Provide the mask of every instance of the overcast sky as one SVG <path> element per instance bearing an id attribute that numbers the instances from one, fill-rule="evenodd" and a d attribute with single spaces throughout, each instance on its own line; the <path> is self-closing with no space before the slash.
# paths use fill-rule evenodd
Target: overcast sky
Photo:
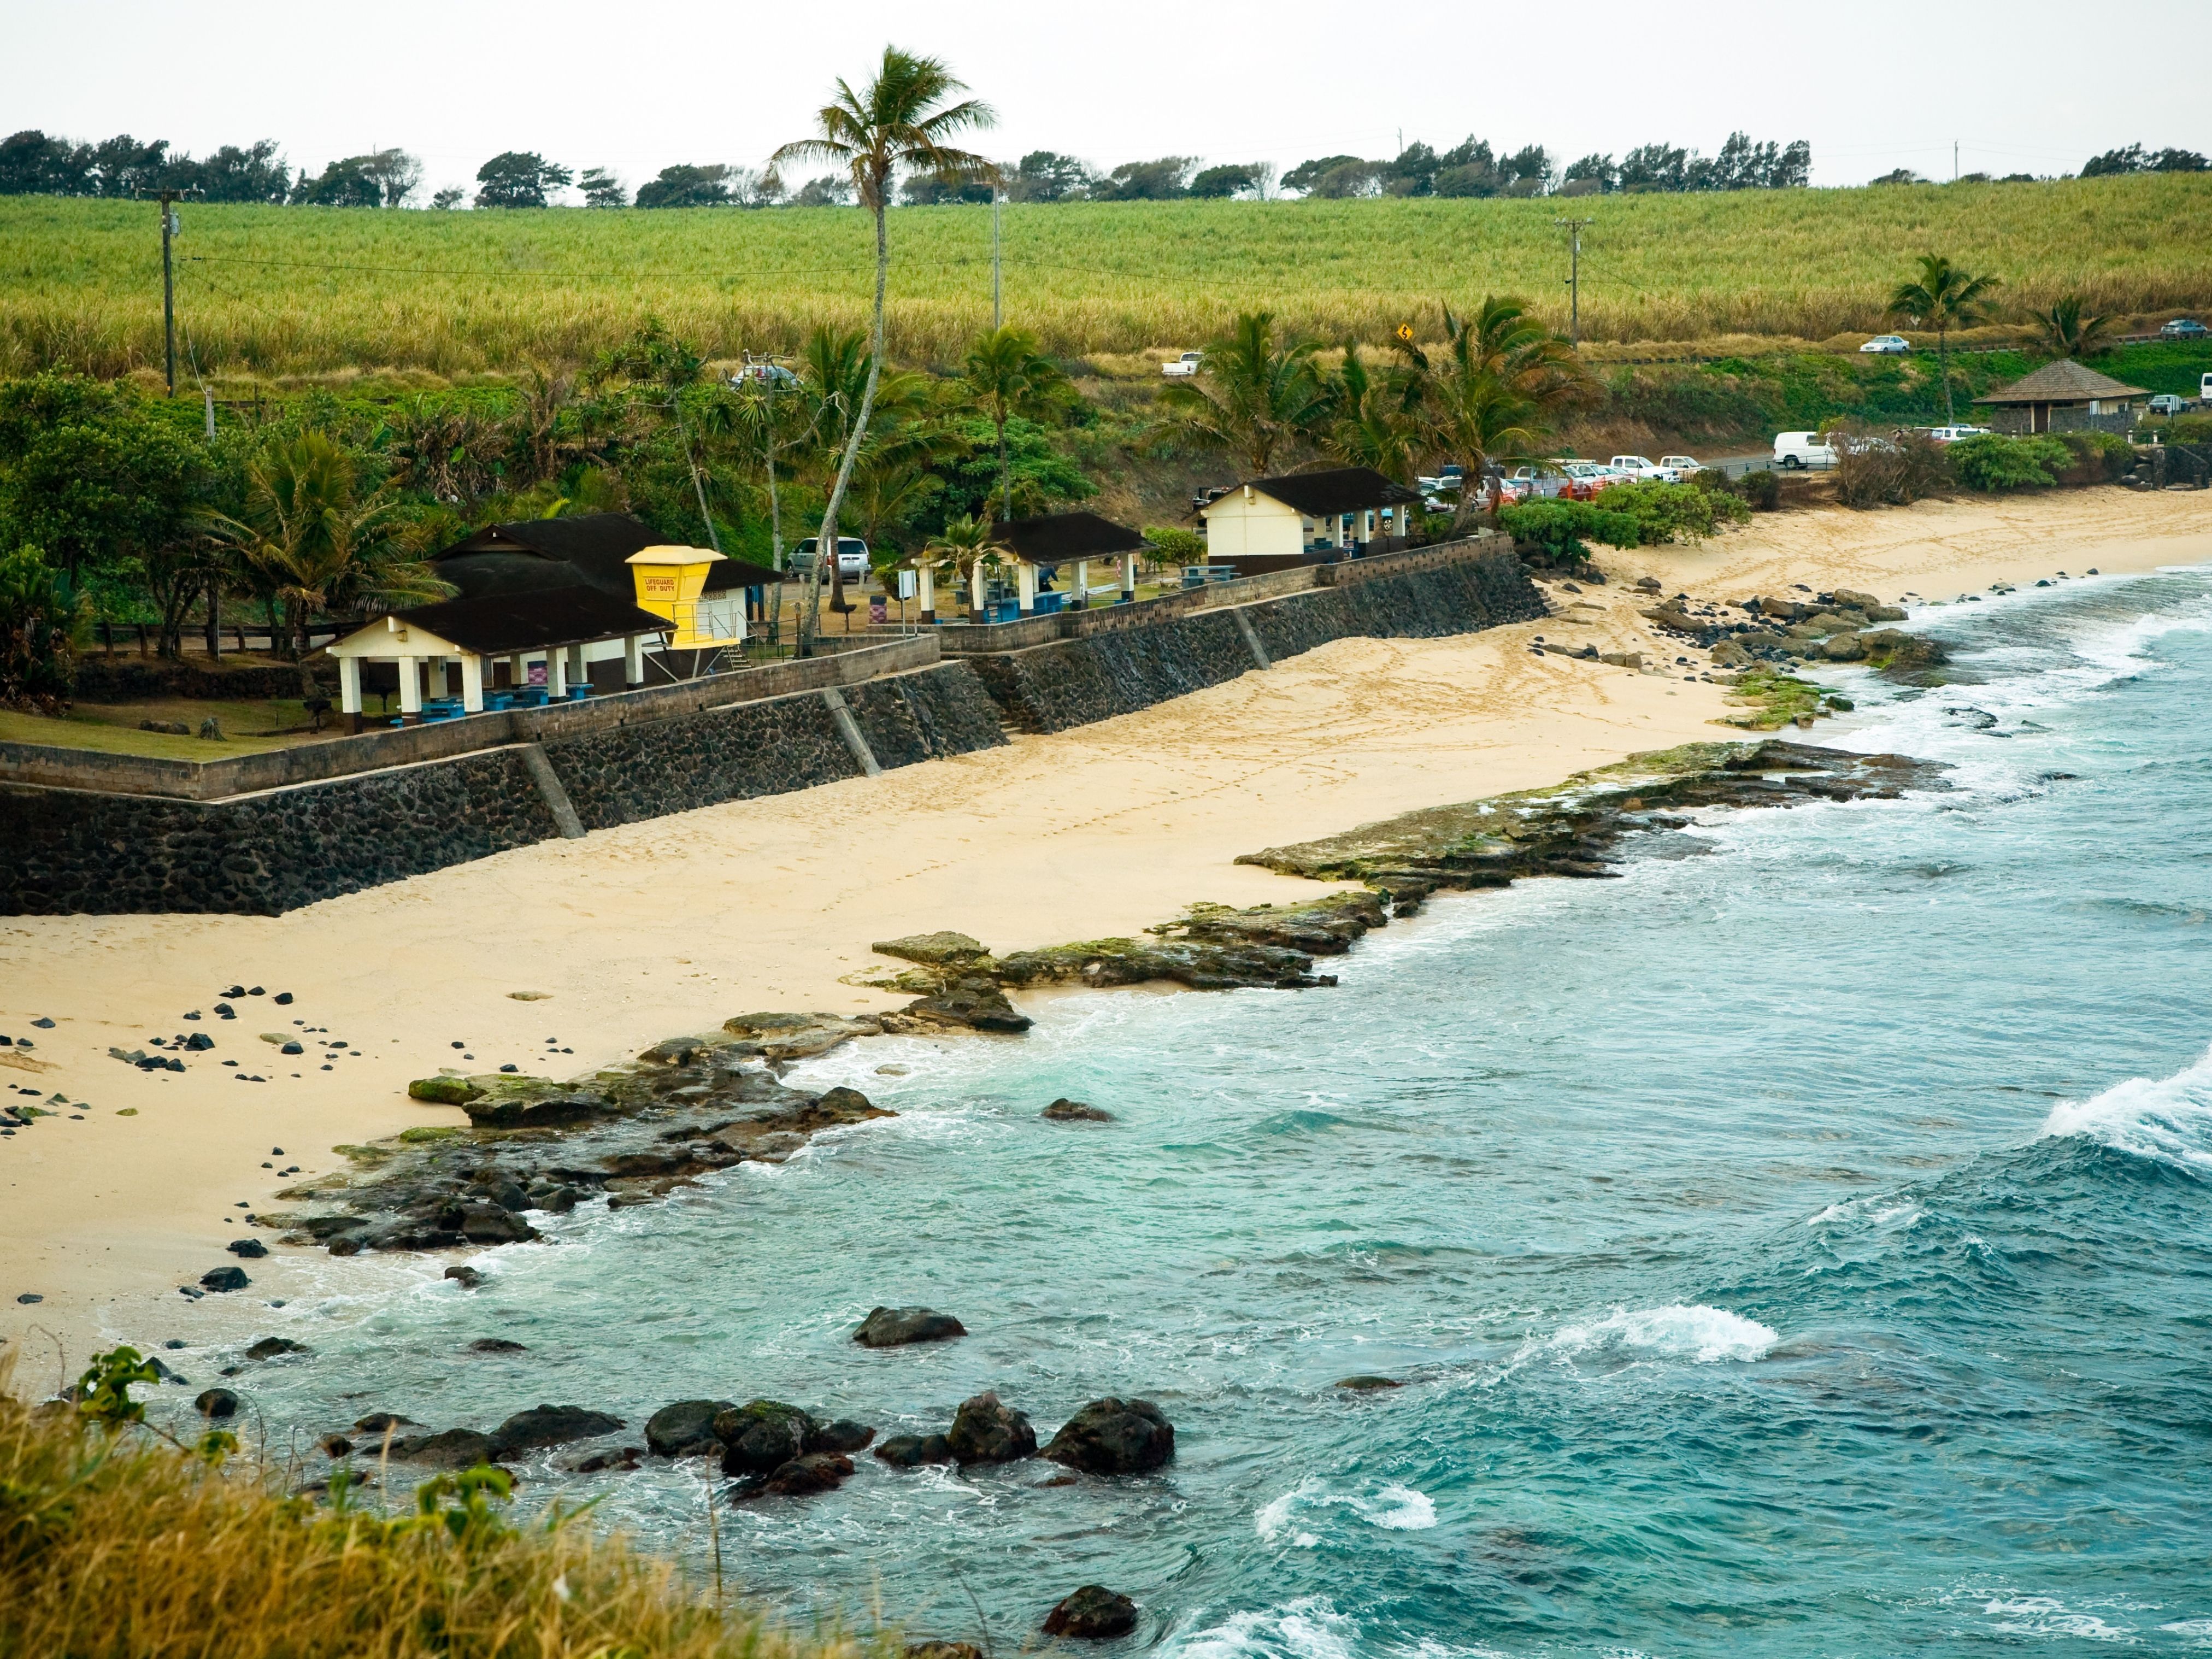
<path id="1" fill-rule="evenodd" d="M 886 41 L 943 57 L 1001 117 L 979 147 L 1002 156 L 1054 149 L 1102 165 L 1167 154 L 1291 166 L 1327 153 L 1389 156 L 1403 137 L 1446 148 L 1472 132 L 1506 149 L 1541 142 L 1561 161 L 1662 139 L 1711 154 L 1735 127 L 1761 139 L 1810 141 L 1815 185 L 1856 184 L 1898 167 L 1948 179 L 1955 139 L 1963 171 L 2071 173 L 2091 154 L 2133 141 L 2212 151 L 2202 55 L 2155 49 L 2169 23 L 2149 21 L 2124 40 L 2100 40 L 2095 12 L 2067 0 L 1753 4 L 1596 0 L 1570 9 L 1416 0 L 1365 5 L 1297 0 L 1123 0 L 1097 5 L 976 0 L 938 9 L 859 0 L 839 5 L 756 7 L 738 1 L 385 0 L 373 7 L 298 4 L 298 1 L 0 0 L 0 133 L 33 126 L 75 138 L 165 137 L 191 152 L 275 137 L 295 167 L 396 143 L 426 161 L 426 189 L 470 182 L 483 160 L 505 149 L 535 149 L 572 167 L 608 166 L 634 185 L 672 162 L 759 164 L 777 143 L 803 134 L 834 76 L 860 77 Z"/>

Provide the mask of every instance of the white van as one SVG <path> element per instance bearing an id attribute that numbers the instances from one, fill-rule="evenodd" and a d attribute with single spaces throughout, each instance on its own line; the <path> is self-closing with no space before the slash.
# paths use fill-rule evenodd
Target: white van
<path id="1" fill-rule="evenodd" d="M 1795 471 L 1814 467 L 1832 467 L 1837 464 L 1838 455 L 1833 447 L 1819 441 L 1819 434 L 1808 431 L 1779 433 L 1773 441 L 1772 461 L 1775 465 L 1784 470 Z"/>
<path id="2" fill-rule="evenodd" d="M 838 564 L 842 580 L 848 583 L 864 580 L 869 573 L 871 561 L 867 545 L 862 538 L 841 536 L 838 539 Z M 792 568 L 803 576 L 813 565 L 819 538 L 807 538 L 798 544 L 792 559 Z"/>
<path id="3" fill-rule="evenodd" d="M 2212 404 L 2212 373 L 2206 373 L 2201 376 L 2199 402 L 2204 404 Z"/>

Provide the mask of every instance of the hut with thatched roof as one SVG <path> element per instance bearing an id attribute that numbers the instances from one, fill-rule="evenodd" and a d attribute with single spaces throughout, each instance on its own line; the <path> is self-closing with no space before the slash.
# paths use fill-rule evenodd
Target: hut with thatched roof
<path id="1" fill-rule="evenodd" d="M 2126 434 L 2135 426 L 2136 400 L 2149 395 L 2146 389 L 2129 386 L 2068 358 L 2049 363 L 2011 385 L 1975 399 L 1976 404 L 1990 410 L 1990 424 L 1997 431 L 2017 434 L 2098 430 Z"/>

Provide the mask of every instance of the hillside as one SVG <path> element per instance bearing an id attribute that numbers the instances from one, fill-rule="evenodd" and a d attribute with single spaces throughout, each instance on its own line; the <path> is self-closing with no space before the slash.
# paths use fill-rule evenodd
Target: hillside
<path id="1" fill-rule="evenodd" d="M 1497 292 L 1528 295 L 1565 325 L 1566 251 L 1554 219 L 1567 210 L 1596 221 L 1585 233 L 1582 319 L 1586 338 L 1613 342 L 1765 336 L 1816 341 L 1878 324 L 1881 295 L 1920 252 L 1934 250 L 2006 278 L 2008 301 L 2023 308 L 2077 290 L 2097 309 L 2134 313 L 2212 305 L 2212 176 L 2162 174 L 2041 183 L 1516 200 L 1107 204 L 1009 207 L 1005 216 L 1006 308 L 1063 355 L 1127 354 L 1194 345 L 1237 309 L 1269 307 L 1301 331 L 1379 340 L 1404 320 L 1433 332 L 1437 307 Z M 870 283 L 868 222 L 856 209 L 402 212 L 186 204 L 177 251 L 179 347 L 211 378 L 399 368 L 453 377 L 586 356 L 655 314 L 714 356 L 790 346 L 815 322 L 860 323 Z M 112 375 L 161 363 L 158 210 L 148 203 L 18 197 L 0 199 L 0 375 L 60 365 Z M 900 354 L 942 360 L 989 318 L 989 210 L 982 207 L 902 209 L 894 215 L 893 330 Z"/>

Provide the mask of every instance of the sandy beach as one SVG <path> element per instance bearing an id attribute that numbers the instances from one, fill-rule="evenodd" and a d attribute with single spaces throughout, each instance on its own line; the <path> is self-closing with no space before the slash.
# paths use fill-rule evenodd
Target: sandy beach
<path id="1" fill-rule="evenodd" d="M 1441 641 L 1343 641 L 1207 691 L 1099 726 L 803 793 L 740 803 L 534 847 L 275 917 L 21 917 L 0 922 L 0 1031 L 35 1045 L 0 1049 L 0 1084 L 69 1097 L 64 1114 L 0 1142 L 0 1330 L 38 1382 L 107 1338 L 152 1340 L 299 1282 L 284 1250 L 250 1265 L 252 1291 L 183 1307 L 175 1289 L 220 1264 L 246 1209 L 343 1160 L 332 1148 L 462 1115 L 406 1099 L 405 1083 L 449 1064 L 568 1075 L 751 1009 L 877 1009 L 899 1000 L 844 981 L 872 965 L 871 940 L 954 927 L 1000 950 L 1134 932 L 1200 900 L 1252 904 L 1318 890 L 1232 860 L 1408 810 L 1546 783 L 1636 751 L 1725 736 L 1722 687 L 1530 652 L 1532 639 L 1656 652 L 1628 588 L 1642 574 L 1703 598 L 1735 599 L 1802 583 L 1947 599 L 1995 583 L 2212 562 L 2212 495 L 2134 495 L 2114 488 L 2021 501 L 1780 514 L 1708 544 L 1605 557 L 1613 586 L 1577 596 L 1553 585 L 1547 620 Z M 139 1072 L 107 1052 L 198 1030 L 217 1042 L 183 1074 Z M 268 994 L 234 999 L 235 1021 L 213 1013 L 234 982 Z M 303 1054 L 284 1057 L 262 1034 L 301 1040 Z"/>

